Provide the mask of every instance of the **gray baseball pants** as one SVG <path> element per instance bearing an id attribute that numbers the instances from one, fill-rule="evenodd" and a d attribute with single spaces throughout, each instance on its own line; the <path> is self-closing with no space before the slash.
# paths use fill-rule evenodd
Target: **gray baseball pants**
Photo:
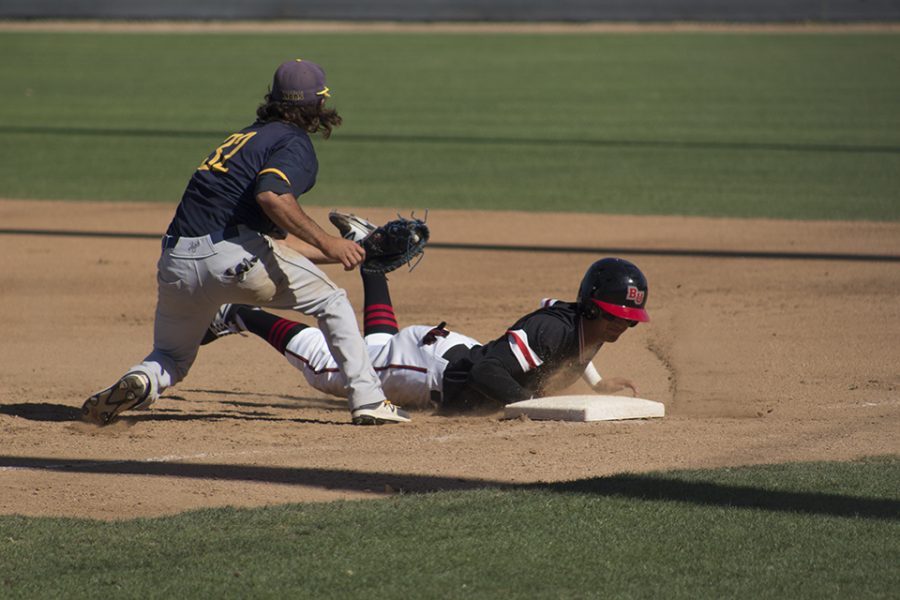
<path id="1" fill-rule="evenodd" d="M 355 314 L 345 292 L 330 281 L 326 275 L 300 253 L 241 226 L 237 237 L 216 242 L 211 236 L 180 238 L 163 251 L 158 264 L 158 299 L 154 329 L 154 349 L 144 360 L 129 371 L 145 373 L 151 380 L 150 396 L 140 407 L 149 406 L 166 389 L 184 378 L 195 360 L 202 338 L 220 306 L 226 303 L 239 303 L 278 309 L 291 309 L 315 317 L 340 368 L 349 383 L 349 410 L 385 399 L 359 330 Z"/>

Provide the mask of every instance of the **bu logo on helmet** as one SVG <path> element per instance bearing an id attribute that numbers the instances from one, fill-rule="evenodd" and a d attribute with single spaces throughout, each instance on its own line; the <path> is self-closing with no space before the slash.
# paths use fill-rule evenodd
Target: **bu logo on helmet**
<path id="1" fill-rule="evenodd" d="M 627 288 L 626 300 L 631 301 L 638 306 L 642 305 L 646 293 L 631 285 L 630 284 Z"/>

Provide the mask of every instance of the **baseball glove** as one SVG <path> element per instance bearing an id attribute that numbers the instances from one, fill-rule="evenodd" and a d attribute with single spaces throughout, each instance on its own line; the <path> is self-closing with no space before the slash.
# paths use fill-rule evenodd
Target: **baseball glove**
<path id="1" fill-rule="evenodd" d="M 398 218 L 378 227 L 360 242 L 366 252 L 366 259 L 360 267 L 362 271 L 369 273 L 388 273 L 405 264 L 410 265 L 410 271 L 418 264 L 418 259 L 414 265 L 412 259 L 423 254 L 425 246 L 429 239 L 429 230 L 424 221 L 415 218 L 407 219 L 398 216 Z"/>

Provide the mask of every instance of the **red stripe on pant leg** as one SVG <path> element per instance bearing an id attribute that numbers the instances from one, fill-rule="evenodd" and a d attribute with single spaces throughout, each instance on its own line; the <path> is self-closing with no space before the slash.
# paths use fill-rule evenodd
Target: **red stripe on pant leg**
<path id="1" fill-rule="evenodd" d="M 374 367 L 374 371 L 382 371 L 391 369 L 402 370 L 410 370 L 422 373 L 428 373 L 428 368 L 413 365 L 389 364 L 389 365 L 378 367 Z"/>

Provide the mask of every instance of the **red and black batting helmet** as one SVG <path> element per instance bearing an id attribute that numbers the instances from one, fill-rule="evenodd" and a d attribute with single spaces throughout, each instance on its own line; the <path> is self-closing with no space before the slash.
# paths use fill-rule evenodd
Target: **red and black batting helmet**
<path id="1" fill-rule="evenodd" d="M 629 321 L 648 322 L 650 318 L 644 307 L 647 302 L 648 286 L 645 276 L 632 262 L 618 258 L 604 258 L 592 264 L 587 271 L 581 283 L 578 295 L 578 306 L 584 318 L 592 320 L 598 318 L 604 312 Z"/>

